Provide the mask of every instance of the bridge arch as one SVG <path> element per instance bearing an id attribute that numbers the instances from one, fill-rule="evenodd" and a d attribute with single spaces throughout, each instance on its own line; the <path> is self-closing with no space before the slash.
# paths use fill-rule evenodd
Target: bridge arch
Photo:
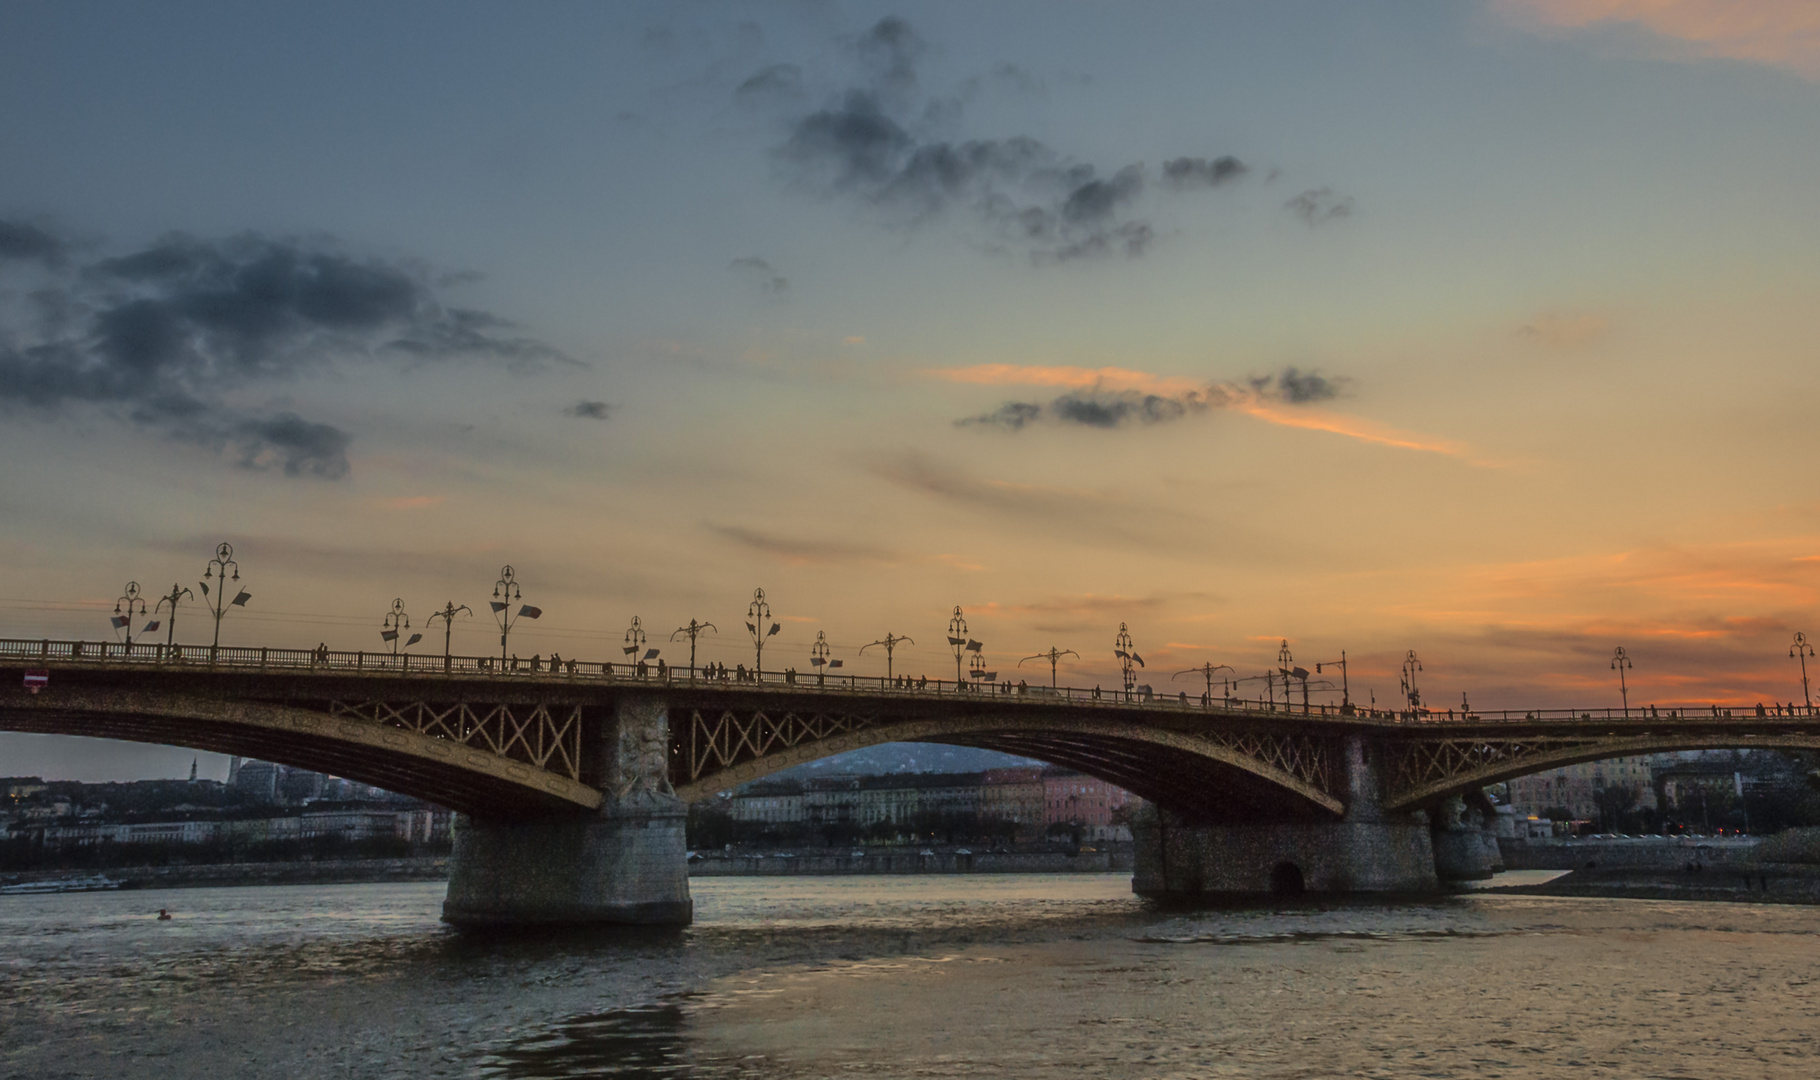
<path id="1" fill-rule="evenodd" d="M 1790 732 L 1755 735 L 1728 733 L 1666 733 L 1592 739 L 1564 737 L 1500 741 L 1486 740 L 1467 746 L 1438 744 L 1408 748 L 1400 765 L 1396 795 L 1385 802 L 1387 810 L 1413 810 L 1487 786 L 1561 767 L 1606 759 L 1693 750 L 1820 750 L 1820 735 Z"/>
<path id="2" fill-rule="evenodd" d="M 1326 739 L 1282 733 L 1185 730 L 1105 716 L 1060 717 L 990 712 L 917 718 L 870 718 L 775 710 L 771 713 L 685 708 L 672 710 L 672 783 L 681 798 L 693 802 L 785 769 L 860 748 L 891 742 L 928 742 L 996 750 L 1068 767 L 1110 782 L 1159 805 L 1196 819 L 1215 820 L 1265 815 L 1328 819 L 1344 814 L 1345 804 L 1332 793 L 1335 770 Z"/>
<path id="3" fill-rule="evenodd" d="M 594 809 L 602 805 L 602 793 L 571 777 L 460 742 L 432 736 L 350 710 L 339 715 L 282 703 L 119 688 L 32 698 L 14 693 L 0 707 L 0 730 L 93 737 L 174 746 L 256 758 L 332 774 L 461 811 L 499 817 L 523 817 Z"/>

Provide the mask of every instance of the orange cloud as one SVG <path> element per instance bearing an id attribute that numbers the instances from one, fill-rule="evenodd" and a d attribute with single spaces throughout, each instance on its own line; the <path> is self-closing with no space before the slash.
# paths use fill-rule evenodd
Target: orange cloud
<path id="1" fill-rule="evenodd" d="M 1820 80 L 1820 5 L 1811 0 L 1492 0 L 1492 7 L 1517 22 L 1554 28 L 1581 29 L 1607 24 L 1633 24 L 1692 49 L 1695 55 L 1743 60 L 1789 70 L 1805 78 Z"/>
<path id="2" fill-rule="evenodd" d="M 1180 377 L 1166 377 L 1118 367 L 1087 368 L 1071 366 L 985 364 L 959 368 L 933 368 L 922 371 L 925 376 L 953 382 L 984 385 L 1050 386 L 1074 389 L 1097 388 L 1108 390 L 1173 395 L 1204 392 L 1207 385 L 1204 381 Z"/>
<path id="3" fill-rule="evenodd" d="M 375 499 L 376 504 L 384 509 L 405 510 L 425 509 L 442 503 L 446 497 L 439 495 L 434 496 L 420 495 Z"/>
<path id="4" fill-rule="evenodd" d="M 1087 368 L 1070 366 L 987 364 L 967 367 L 924 369 L 922 375 L 951 382 L 1000 386 L 1040 386 L 1153 394 L 1190 402 L 1196 407 L 1226 408 L 1277 425 L 1330 433 L 1374 444 L 1463 458 L 1478 466 L 1491 463 L 1470 459 L 1466 444 L 1406 432 L 1305 406 L 1281 408 L 1255 389 L 1231 383 L 1212 383 L 1185 377 L 1167 377 L 1120 367 Z"/>
<path id="5" fill-rule="evenodd" d="M 1587 343 L 1603 335 L 1609 326 L 1605 318 L 1592 314 L 1558 314 L 1550 313 L 1541 315 L 1518 330 L 1518 336 L 1556 349 L 1566 349 Z"/>

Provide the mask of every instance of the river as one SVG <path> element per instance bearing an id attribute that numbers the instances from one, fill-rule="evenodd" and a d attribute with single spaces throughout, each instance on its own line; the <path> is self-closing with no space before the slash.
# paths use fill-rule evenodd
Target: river
<path id="1" fill-rule="evenodd" d="M 1820 1074 L 1820 908 L 1468 894 L 1419 904 L 1317 904 L 1191 912 L 1156 911 L 1130 896 L 1128 875 L 1049 875 L 703 879 L 693 882 L 698 921 L 684 933 L 535 934 L 482 940 L 453 933 L 436 920 L 443 886 L 433 883 L 209 889 L 0 897 L 0 1076 L 11 1078 L 604 1077 L 646 1078 L 952 1077 L 1594 1077 L 1810 1077 Z"/>

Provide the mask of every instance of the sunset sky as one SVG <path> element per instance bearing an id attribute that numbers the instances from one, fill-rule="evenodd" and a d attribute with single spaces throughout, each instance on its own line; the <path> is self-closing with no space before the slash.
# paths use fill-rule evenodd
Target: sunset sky
<path id="1" fill-rule="evenodd" d="M 456 629 L 456 650 L 484 654 L 497 640 L 483 605 L 504 562 L 545 617 L 514 632 L 513 651 L 609 659 L 634 614 L 658 637 L 693 617 L 717 623 L 703 659 L 750 661 L 742 615 L 760 586 L 785 628 L 766 661 L 803 667 L 819 630 L 853 673 L 883 673 L 867 641 L 908 633 L 897 670 L 952 674 L 944 627 L 957 603 L 1001 673 L 1050 645 L 1079 652 L 1064 681 L 1111 684 L 1118 623 L 1127 622 L 1156 687 L 1207 660 L 1261 673 L 1286 638 L 1300 663 L 1350 656 L 1354 697 L 1390 702 L 1405 650 L 1417 650 L 1430 702 L 1487 708 L 1617 704 L 1613 648 L 1632 656 L 1632 702 L 1801 700 L 1792 633 L 1820 634 L 1820 491 L 1814 454 L 1820 392 L 1820 7 L 1809 0 L 1436 0 L 1427 3 L 937 4 L 9 4 L 0 9 L 0 636 L 105 638 L 123 584 L 194 586 L 217 541 L 233 542 L 251 603 L 224 623 L 231 643 L 378 649 L 381 615 L 401 596 L 415 623 L 449 599 L 482 612 Z M 0 775 L 178 775 L 191 753 L 0 735 Z M 199 606 L 180 615 L 179 640 L 207 641 Z"/>

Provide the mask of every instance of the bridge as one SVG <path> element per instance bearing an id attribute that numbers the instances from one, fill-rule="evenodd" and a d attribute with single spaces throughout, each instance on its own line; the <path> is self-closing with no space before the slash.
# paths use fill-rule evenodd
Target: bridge
<path id="1" fill-rule="evenodd" d="M 1474 876 L 1487 862 L 1484 833 L 1470 821 L 1484 786 L 1557 766 L 1618 756 L 1707 748 L 1820 749 L 1820 716 L 1811 711 L 1732 710 L 1721 707 L 1396 713 L 1199 696 L 788 672 L 727 677 L 718 670 L 621 664 L 256 648 L 0 639 L 0 730 L 89 736 L 192 747 L 316 769 L 445 805 L 461 814 L 444 917 L 467 924 L 587 920 L 686 923 L 689 913 L 683 831 L 684 805 L 791 766 L 881 742 L 927 741 L 1005 751 L 1077 769 L 1133 791 L 1158 809 L 1142 828 L 1136 889 L 1156 895 L 1264 891 L 1285 865 L 1316 891 L 1423 891 L 1450 877 Z"/>

